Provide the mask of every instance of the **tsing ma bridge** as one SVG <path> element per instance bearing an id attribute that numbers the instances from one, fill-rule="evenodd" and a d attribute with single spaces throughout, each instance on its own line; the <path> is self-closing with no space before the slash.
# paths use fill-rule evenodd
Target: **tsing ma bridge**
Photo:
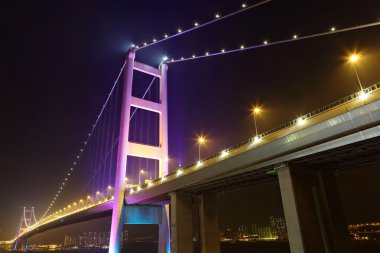
<path id="1" fill-rule="evenodd" d="M 289 235 L 291 252 L 350 252 L 347 227 L 343 217 L 336 184 L 335 173 L 341 170 L 348 170 L 380 165 L 380 85 L 376 84 L 358 92 L 255 137 L 187 167 L 181 167 L 176 171 L 168 174 L 167 156 L 168 152 L 167 129 L 167 64 L 162 64 L 159 69 L 134 61 L 135 51 L 129 51 L 124 71 L 124 89 L 115 186 L 107 195 L 97 198 L 84 198 L 75 203 L 47 216 L 25 229 L 11 241 L 16 248 L 27 248 L 27 239 L 36 234 L 58 227 L 106 216 L 112 216 L 111 238 L 109 252 L 118 252 L 120 247 L 122 224 L 159 224 L 159 252 L 192 252 L 194 229 L 199 231 L 202 252 L 220 252 L 219 240 L 218 217 L 216 198 L 218 193 L 249 186 L 278 181 L 280 185 L 282 201 Z M 132 106 L 160 114 L 160 145 L 152 146 L 130 142 L 128 138 L 129 121 Z M 125 183 L 127 155 L 159 160 L 159 177 L 141 184 L 129 186 Z M 156 103 L 132 96 L 132 76 L 134 71 L 140 71 L 160 78 L 160 102 Z M 198 228 L 193 227 L 194 217 L 199 217 Z"/>

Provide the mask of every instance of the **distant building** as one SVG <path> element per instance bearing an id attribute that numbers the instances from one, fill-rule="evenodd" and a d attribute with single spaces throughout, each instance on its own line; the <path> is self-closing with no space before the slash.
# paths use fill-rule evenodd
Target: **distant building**
<path id="1" fill-rule="evenodd" d="M 109 245 L 110 232 L 84 232 L 84 233 L 77 235 L 74 236 L 70 235 L 65 235 L 63 247 L 66 248 L 77 248 L 75 247 L 82 248 L 101 247 L 105 247 Z M 123 233 L 122 238 L 122 245 L 125 245 L 129 238 L 128 236 L 128 232 L 126 229 Z"/>
<path id="2" fill-rule="evenodd" d="M 286 226 L 285 219 L 284 217 L 276 217 L 272 216 L 268 219 L 270 220 L 270 225 L 271 231 L 273 236 L 279 238 L 277 239 L 287 240 L 287 230 Z"/>

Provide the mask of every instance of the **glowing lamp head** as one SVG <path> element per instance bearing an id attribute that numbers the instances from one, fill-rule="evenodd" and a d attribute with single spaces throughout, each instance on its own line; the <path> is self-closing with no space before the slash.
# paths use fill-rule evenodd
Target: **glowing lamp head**
<path id="1" fill-rule="evenodd" d="M 140 171 L 141 174 L 145 173 L 145 172 L 142 168 Z"/>
<path id="2" fill-rule="evenodd" d="M 197 140 L 199 144 L 204 144 L 206 141 L 205 137 L 201 136 L 197 138 L 199 139 Z"/>
<path id="3" fill-rule="evenodd" d="M 297 119 L 297 124 L 300 126 L 304 125 L 306 121 L 304 118 L 301 117 Z"/>
<path id="4" fill-rule="evenodd" d="M 227 150 L 223 150 L 221 153 L 220 157 L 222 158 L 227 156 L 229 153 Z"/>
<path id="5" fill-rule="evenodd" d="M 167 55 L 166 57 L 165 55 L 162 59 L 163 62 L 167 61 L 168 59 Z"/>
<path id="6" fill-rule="evenodd" d="M 109 186 L 106 188 L 111 189 L 112 189 L 112 186 Z"/>
<path id="7" fill-rule="evenodd" d="M 255 136 L 253 142 L 255 144 L 259 143 L 260 141 L 261 143 L 261 138 L 259 136 Z"/>
<path id="8" fill-rule="evenodd" d="M 240 6 L 242 6 L 242 8 L 246 8 L 247 5 L 244 3 Z"/>
<path id="9" fill-rule="evenodd" d="M 335 27 L 331 27 L 330 31 L 331 29 L 331 32 L 333 32 L 337 29 Z"/>
<path id="10" fill-rule="evenodd" d="M 177 171 L 177 175 L 181 175 L 183 172 L 183 170 L 182 169 L 178 169 Z"/>
<path id="11" fill-rule="evenodd" d="M 252 111 L 254 114 L 259 114 L 261 112 L 261 108 L 256 106 L 256 107 L 253 108 Z"/>
<path id="12" fill-rule="evenodd" d="M 366 100 L 368 97 L 368 93 L 363 92 L 365 91 L 360 91 L 359 94 L 358 98 L 361 100 Z"/>
<path id="13" fill-rule="evenodd" d="M 357 54 L 353 54 L 349 56 L 349 62 L 354 63 L 355 63 L 359 60 L 360 56 Z"/>

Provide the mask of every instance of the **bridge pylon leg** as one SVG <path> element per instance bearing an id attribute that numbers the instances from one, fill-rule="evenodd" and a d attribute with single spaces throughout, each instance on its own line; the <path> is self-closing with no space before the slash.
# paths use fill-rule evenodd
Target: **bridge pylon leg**
<path id="1" fill-rule="evenodd" d="M 123 210 L 125 206 L 124 202 L 125 192 L 125 183 L 128 148 L 129 127 L 132 92 L 133 72 L 134 66 L 135 52 L 130 50 L 127 56 L 124 74 L 124 79 L 122 103 L 122 109 L 120 123 L 119 144 L 116 165 L 116 170 L 114 194 L 114 198 L 112 215 L 109 248 L 109 253 L 119 253 L 121 249 L 122 231 L 124 222 L 123 219 Z"/>

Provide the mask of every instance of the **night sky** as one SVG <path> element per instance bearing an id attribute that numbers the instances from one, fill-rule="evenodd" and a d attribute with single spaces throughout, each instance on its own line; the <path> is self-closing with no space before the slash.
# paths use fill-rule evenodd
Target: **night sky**
<path id="1" fill-rule="evenodd" d="M 15 235 L 23 206 L 35 206 L 37 218 L 45 211 L 74 156 L 85 138 L 109 92 L 132 42 L 139 44 L 192 25 L 194 21 L 203 22 L 212 19 L 215 13 L 226 14 L 240 8 L 240 2 L 215 0 L 201 1 L 138 1 L 0 1 L 1 48 L 0 53 L 0 167 L 1 171 L 0 192 L 0 240 L 9 239 Z M 357 67 L 364 88 L 380 81 L 380 26 L 366 29 L 226 55 L 169 65 L 169 156 L 185 165 L 194 162 L 198 155 L 194 139 L 199 134 L 207 135 L 208 143 L 202 150 L 202 156 L 211 155 L 251 137 L 254 131 L 250 109 L 255 103 L 263 106 L 263 112 L 257 120 L 259 132 L 265 131 L 336 100 L 351 94 L 359 89 L 352 66 L 346 63 L 345 57 L 354 50 L 364 55 Z M 328 31 L 331 26 L 346 27 L 380 21 L 380 2 L 371 0 L 355 1 L 330 1 L 275 0 L 265 5 L 158 45 L 139 51 L 136 60 L 157 66 L 164 55 L 178 57 L 236 48 L 242 44 L 247 45 L 289 38 L 294 34 L 304 35 Z M 231 193 L 223 196 L 220 203 L 222 226 L 247 223 L 266 224 L 269 215 L 282 215 L 278 184 L 247 189 L 241 194 Z M 365 171 L 347 173 L 339 178 L 348 222 L 357 222 L 380 219 L 380 206 L 365 195 L 379 196 L 380 192 L 374 180 L 380 173 L 376 167 Z M 241 214 L 237 215 L 230 206 L 241 205 Z M 249 200 L 238 196 L 249 196 Z"/>

